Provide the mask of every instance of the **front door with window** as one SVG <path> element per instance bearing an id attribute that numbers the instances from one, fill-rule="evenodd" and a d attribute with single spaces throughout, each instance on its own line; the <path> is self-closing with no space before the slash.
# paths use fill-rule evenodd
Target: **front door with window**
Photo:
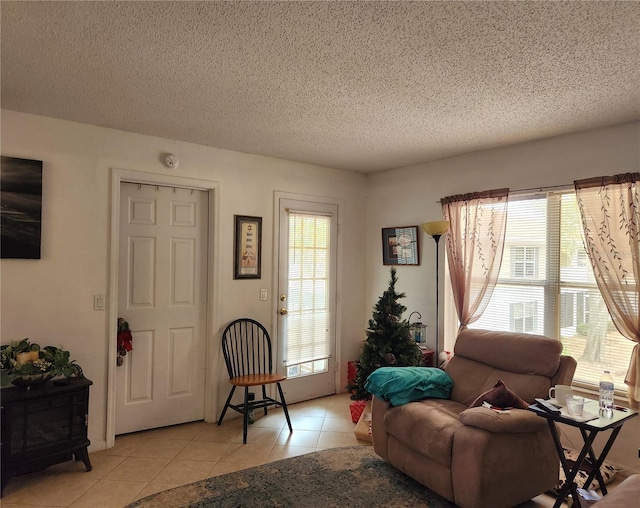
<path id="1" fill-rule="evenodd" d="M 288 403 L 330 395 L 336 393 L 335 356 L 336 344 L 335 320 L 336 312 L 337 204 L 279 198 L 279 236 L 278 319 L 278 371 L 286 375 L 288 379 L 283 385 Z"/>

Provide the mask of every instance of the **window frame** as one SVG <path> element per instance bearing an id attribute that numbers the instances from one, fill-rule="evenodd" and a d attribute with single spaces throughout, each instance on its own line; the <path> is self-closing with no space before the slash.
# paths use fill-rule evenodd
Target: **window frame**
<path id="1" fill-rule="evenodd" d="M 539 259 L 539 247 L 530 245 L 510 245 L 510 276 L 514 279 L 535 279 L 538 273 Z M 522 258 L 517 259 L 513 252 L 522 248 Z M 518 268 L 522 268 L 522 275 L 518 275 Z M 531 276 L 527 276 L 529 268 L 531 272 Z M 531 259 L 529 259 L 529 254 L 532 254 Z"/>
<path id="2" fill-rule="evenodd" d="M 514 329 L 518 333 L 534 333 L 537 320 L 537 303 L 535 300 L 516 302 L 509 302 L 510 314 L 510 327 Z M 516 316 L 517 306 L 522 306 L 521 316 Z M 522 329 L 518 331 L 518 322 L 522 323 Z"/>
<path id="3" fill-rule="evenodd" d="M 548 192 L 525 193 L 511 194 L 508 202 L 527 201 L 538 199 L 546 200 L 545 216 L 546 224 L 546 238 L 544 246 L 540 245 L 540 252 L 536 254 L 535 275 L 534 279 L 525 279 L 514 276 L 510 250 L 508 255 L 506 249 L 516 246 L 526 247 L 525 243 L 509 245 L 509 240 L 505 241 L 505 258 L 509 258 L 510 265 L 505 275 L 498 279 L 497 287 L 514 291 L 531 289 L 534 293 L 538 287 L 543 295 L 535 311 L 534 326 L 537 321 L 537 331 L 532 332 L 551 337 L 559 337 L 566 349 L 568 342 L 577 337 L 580 325 L 589 324 L 590 310 L 589 301 L 593 296 L 592 292 L 600 294 L 595 281 L 590 276 L 588 282 L 572 280 L 566 273 L 566 266 L 561 263 L 561 242 L 568 238 L 560 235 L 564 224 L 561 209 L 563 196 L 576 193 L 572 186 Z M 448 268 L 445 275 L 449 282 L 445 288 L 444 321 L 445 349 L 453 350 L 459 324 L 453 299 Z M 575 335 L 563 337 L 562 326 L 568 322 L 561 322 L 561 294 L 573 293 L 573 309 L 572 322 L 570 327 L 564 327 L 565 332 L 570 328 Z M 608 369 L 607 362 L 614 365 L 618 371 L 622 369 L 626 352 L 619 349 L 609 349 L 608 357 L 601 369 Z M 597 381 L 588 376 L 587 369 L 583 363 L 583 378 L 573 378 L 573 386 L 590 390 L 597 390 Z M 496 330 L 504 330 L 507 322 L 498 316 L 494 307 L 494 314 L 491 318 Z M 568 268 L 582 267 L 591 272 L 591 264 L 587 260 L 586 267 L 580 261 L 580 254 L 577 254 Z M 626 387 L 618 375 L 615 393 L 619 396 L 626 395 Z M 513 306 L 509 305 L 508 309 L 509 329 L 514 331 Z M 581 351 L 569 351 L 564 353 L 574 357 L 578 361 L 577 376 L 580 363 Z M 603 339 L 599 347 L 611 348 L 611 334 Z M 486 322 L 482 325 L 478 322 L 471 324 L 470 327 L 493 329 Z M 582 225 L 580 221 L 580 237 L 583 238 Z M 591 366 L 591 361 L 585 360 L 586 364 Z M 580 246 L 584 249 L 583 239 Z M 621 340 L 627 340 L 620 335 Z"/>

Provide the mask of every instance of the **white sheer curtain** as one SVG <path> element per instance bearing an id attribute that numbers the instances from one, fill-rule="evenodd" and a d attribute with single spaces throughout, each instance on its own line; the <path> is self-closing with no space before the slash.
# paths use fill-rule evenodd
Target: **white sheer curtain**
<path id="1" fill-rule="evenodd" d="M 502 260 L 506 225 L 509 189 L 497 189 L 488 191 L 446 197 L 441 200 L 445 219 L 450 221 L 450 229 L 446 241 L 449 268 L 455 305 L 461 330 L 481 317 L 490 299 L 496 284 Z"/>
<path id="2" fill-rule="evenodd" d="M 640 173 L 629 173 L 619 175 L 587 179 L 574 182 L 584 230 L 586 249 L 593 269 L 597 284 L 615 326 L 622 335 L 635 343 L 625 381 L 628 386 L 628 396 L 631 407 L 638 408 L 640 404 L 640 243 L 639 229 L 640 225 Z"/>

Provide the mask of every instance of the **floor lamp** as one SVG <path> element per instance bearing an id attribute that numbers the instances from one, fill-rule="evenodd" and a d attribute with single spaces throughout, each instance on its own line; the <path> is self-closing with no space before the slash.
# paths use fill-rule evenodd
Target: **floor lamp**
<path id="1" fill-rule="evenodd" d="M 439 366 L 439 304 L 439 241 L 441 236 L 449 230 L 449 221 L 443 221 L 426 222 L 422 224 L 422 229 L 434 239 L 436 244 L 436 307 L 435 330 L 435 366 Z"/>

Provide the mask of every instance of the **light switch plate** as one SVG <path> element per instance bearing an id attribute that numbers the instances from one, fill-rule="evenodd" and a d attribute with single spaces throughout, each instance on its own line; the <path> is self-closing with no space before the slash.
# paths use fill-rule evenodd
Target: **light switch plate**
<path id="1" fill-rule="evenodd" d="M 101 311 L 105 310 L 105 296 L 106 295 L 103 294 L 99 295 L 94 295 L 93 300 L 93 307 L 94 311 Z"/>

